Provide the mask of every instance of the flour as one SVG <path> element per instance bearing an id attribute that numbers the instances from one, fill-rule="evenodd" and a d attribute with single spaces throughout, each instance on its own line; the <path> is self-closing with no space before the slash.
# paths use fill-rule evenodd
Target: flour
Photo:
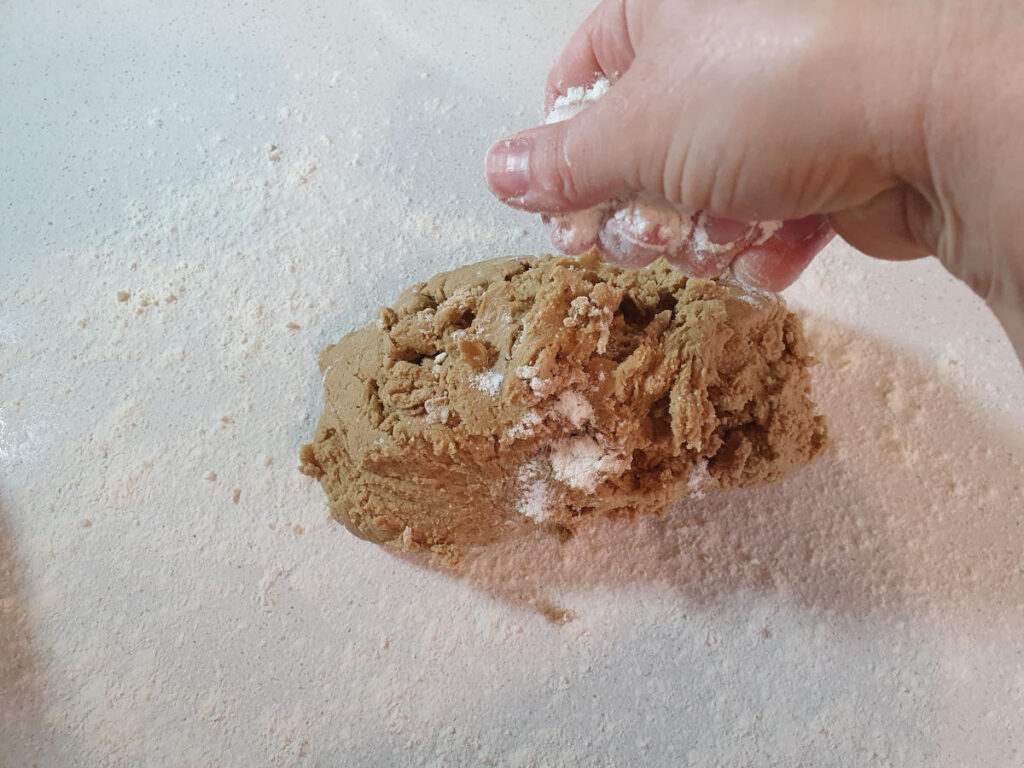
<path id="1" fill-rule="evenodd" d="M 503 374 L 492 369 L 482 373 L 474 375 L 471 380 L 474 386 L 495 398 L 500 395 L 503 381 Z"/>
<path id="2" fill-rule="evenodd" d="M 586 107 L 606 94 L 612 85 L 607 78 L 599 77 L 590 87 L 575 86 L 568 88 L 565 94 L 555 100 L 546 118 L 546 122 L 550 124 L 564 121 L 572 118 Z"/>
<path id="3" fill-rule="evenodd" d="M 567 390 L 560 393 L 554 405 L 553 410 L 563 416 L 576 428 L 580 428 L 586 423 L 594 419 L 594 411 L 592 405 L 584 396 L 579 393 Z"/>
<path id="4" fill-rule="evenodd" d="M 562 321 L 564 326 L 568 328 L 577 327 L 595 322 L 600 332 L 596 346 L 597 354 L 603 354 L 607 351 L 611 330 L 610 325 L 614 314 L 611 308 L 607 306 L 599 306 L 587 296 L 578 296 L 572 300 L 566 317 Z"/>
<path id="5" fill-rule="evenodd" d="M 667 249 L 678 250 L 689 240 L 697 236 L 695 224 L 690 216 L 684 215 L 667 203 L 658 201 L 647 196 L 638 196 L 623 203 L 616 208 L 612 217 L 623 237 L 629 238 L 635 244 L 658 242 L 663 243 Z"/>
<path id="6" fill-rule="evenodd" d="M 695 466 L 688 483 L 688 487 L 693 498 L 700 499 L 705 496 L 705 490 L 714 485 L 714 481 L 708 470 L 708 464 L 706 460 L 701 460 Z"/>
<path id="7" fill-rule="evenodd" d="M 755 246 L 764 244 L 782 227 L 783 223 L 781 220 L 763 220 L 755 223 L 759 231 L 754 241 L 750 244 Z"/>
<path id="8" fill-rule="evenodd" d="M 579 254 L 598 244 L 599 240 L 598 236 L 602 226 L 613 208 L 612 203 L 602 203 L 591 207 L 547 218 L 553 245 L 557 250 L 569 254 Z"/>
<path id="9" fill-rule="evenodd" d="M 447 424 L 451 414 L 449 402 L 447 397 L 428 398 L 423 404 L 426 414 L 426 422 L 433 423 Z"/>
<path id="10" fill-rule="evenodd" d="M 523 416 L 519 422 L 510 428 L 507 433 L 507 437 L 514 440 L 533 436 L 535 428 L 543 422 L 544 417 L 535 411 L 527 411 Z"/>
<path id="11" fill-rule="evenodd" d="M 552 441 L 550 447 L 549 460 L 554 478 L 571 487 L 592 492 L 608 477 L 628 471 L 631 463 L 629 459 L 620 455 L 613 450 L 606 450 L 590 435 L 569 438 L 562 438 Z"/>
<path id="12" fill-rule="evenodd" d="M 536 460 L 525 464 L 519 469 L 518 478 L 521 488 L 517 503 L 517 509 L 519 513 L 538 522 L 542 522 L 548 519 L 552 514 L 551 505 L 553 498 L 553 494 L 547 479 L 547 474 L 542 464 Z"/>
<path id="13" fill-rule="evenodd" d="M 529 365 L 524 366 L 519 366 L 516 371 L 516 376 L 521 379 L 527 380 L 532 390 L 536 393 L 542 395 L 549 395 L 553 393 L 555 389 L 555 382 L 551 379 L 547 379 L 537 376 L 537 370 L 535 366 Z"/>
<path id="14" fill-rule="evenodd" d="M 592 3 L 433 4 L 353 3 L 272 4 L 246 14 L 219 3 L 47 4 L 13 0 L 2 11 L 5 169 L 0 304 L 0 761 L 4 766 L 417 765 L 962 765 L 1019 768 L 1024 717 L 1023 535 L 1024 386 L 1014 354 L 983 306 L 933 261 L 875 264 L 835 241 L 786 295 L 802 311 L 817 359 L 815 387 L 837 442 L 831 455 L 779 485 L 688 500 L 663 517 L 629 523 L 597 519 L 568 542 L 540 534 L 476 554 L 452 571 L 397 557 L 356 539 L 329 518 L 321 488 L 295 470 L 295 457 L 321 407 L 317 358 L 324 345 L 366 322 L 405 285 L 478 258 L 542 250 L 546 241 L 534 219 L 496 204 L 486 192 L 476 159 L 488 141 L 527 123 L 547 67 Z M 575 621 L 556 626 L 538 607 L 554 603 L 575 611 Z M 545 487 L 536 477 L 530 510 L 543 519 Z M 543 429 L 540 415 L 526 413 L 522 429 Z M 557 488 L 544 455 L 535 470 Z"/>

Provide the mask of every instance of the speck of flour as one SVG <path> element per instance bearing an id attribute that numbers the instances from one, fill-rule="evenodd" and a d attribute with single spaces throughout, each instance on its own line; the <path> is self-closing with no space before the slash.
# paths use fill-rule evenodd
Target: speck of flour
<path id="1" fill-rule="evenodd" d="M 592 436 L 584 435 L 575 437 L 555 439 L 551 443 L 549 449 L 549 459 L 554 478 L 571 487 L 591 492 L 595 491 L 598 485 L 610 476 L 620 474 L 628 470 L 631 463 L 629 459 L 613 451 L 605 449 Z"/>
<path id="2" fill-rule="evenodd" d="M 521 466 L 517 476 L 520 487 L 520 491 L 517 501 L 517 509 L 519 513 L 538 522 L 543 522 L 552 516 L 552 507 L 553 493 L 548 481 L 546 468 L 536 459 Z"/>
<path id="3" fill-rule="evenodd" d="M 559 394 L 552 409 L 561 415 L 569 421 L 573 427 L 580 428 L 587 422 L 594 420 L 594 410 L 590 402 L 580 393 L 568 389 Z"/>
<path id="4" fill-rule="evenodd" d="M 504 375 L 492 369 L 485 372 L 473 375 L 470 380 L 474 387 L 485 392 L 493 397 L 500 396 Z"/>

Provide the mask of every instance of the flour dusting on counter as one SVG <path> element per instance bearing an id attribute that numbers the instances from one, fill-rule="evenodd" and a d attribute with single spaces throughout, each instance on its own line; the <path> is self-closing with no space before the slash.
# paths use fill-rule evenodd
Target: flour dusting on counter
<path id="1" fill-rule="evenodd" d="M 537 532 L 442 568 L 421 552 L 399 556 L 350 535 L 331 519 L 320 486 L 296 472 L 296 455 L 322 407 L 317 355 L 345 332 L 367 324 L 400 287 L 484 257 L 542 251 L 548 239 L 532 216 L 505 209 L 489 197 L 479 169 L 487 143 L 532 120 L 547 67 L 593 3 L 330 3 L 277 4 L 246 13 L 214 2 L 44 4 L 15 0 L 4 5 L 0 37 L 5 112 L 0 335 L 0 762 L 7 766 L 272 765 L 958 765 L 1019 768 L 1023 751 L 1024 491 L 1024 383 L 1010 346 L 980 303 L 931 261 L 880 265 L 834 242 L 785 296 L 799 310 L 819 364 L 811 372 L 835 444 L 828 455 L 782 484 L 688 500 L 664 516 L 621 522 L 598 519 L 569 538 L 545 533 L 545 484 L 556 485 L 546 456 L 508 494 Z M 536 432 L 563 415 L 526 411 L 509 431 Z M 396 531 L 411 547 L 419 531 Z"/>

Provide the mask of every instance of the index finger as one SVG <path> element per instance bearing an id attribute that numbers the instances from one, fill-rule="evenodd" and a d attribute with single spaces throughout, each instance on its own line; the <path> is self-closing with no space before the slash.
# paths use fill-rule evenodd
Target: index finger
<path id="1" fill-rule="evenodd" d="M 628 69 L 633 60 L 635 53 L 627 19 L 626 0 L 604 0 L 589 15 L 572 37 L 556 63 L 550 71 L 546 83 L 544 103 L 545 112 L 549 111 L 557 98 L 565 96 L 569 88 L 590 86 L 599 78 L 603 76 L 613 83 Z"/>

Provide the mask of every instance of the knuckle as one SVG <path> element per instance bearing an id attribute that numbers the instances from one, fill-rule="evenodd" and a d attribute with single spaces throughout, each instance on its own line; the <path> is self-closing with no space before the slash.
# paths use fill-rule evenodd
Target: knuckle
<path id="1" fill-rule="evenodd" d="M 566 201 L 573 201 L 577 199 L 580 192 L 577 177 L 577 165 L 583 161 L 578 159 L 578 149 L 571 133 L 563 128 L 558 133 L 551 149 L 551 179 L 552 191 L 556 193 Z"/>

